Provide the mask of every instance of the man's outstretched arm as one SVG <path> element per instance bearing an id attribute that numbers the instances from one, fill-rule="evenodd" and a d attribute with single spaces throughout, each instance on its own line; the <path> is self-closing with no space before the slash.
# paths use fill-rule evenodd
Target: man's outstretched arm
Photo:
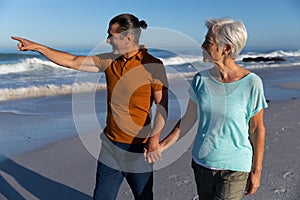
<path id="1" fill-rule="evenodd" d="M 86 56 L 78 56 L 74 55 L 64 52 L 53 49 L 49 47 L 29 40 L 19 37 L 12 36 L 11 39 L 15 40 L 19 42 L 17 45 L 19 51 L 35 51 L 41 54 L 46 58 L 51 61 L 59 65 L 64 67 L 82 71 L 93 72 L 98 72 L 99 68 L 94 64 L 92 57 Z"/>

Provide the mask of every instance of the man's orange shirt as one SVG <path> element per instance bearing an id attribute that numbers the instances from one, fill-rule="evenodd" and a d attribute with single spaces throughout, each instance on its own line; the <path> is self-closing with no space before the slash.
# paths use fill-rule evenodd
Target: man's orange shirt
<path id="1" fill-rule="evenodd" d="M 146 49 L 142 49 L 128 60 L 124 60 L 121 56 L 116 58 L 114 54 L 107 53 L 105 54 L 100 54 L 93 57 L 94 63 L 98 66 L 100 71 L 104 72 L 106 76 L 107 90 L 107 119 L 104 131 L 108 138 L 115 141 L 129 144 L 130 143 L 146 143 L 151 129 L 151 107 L 153 100 L 153 96 L 154 92 L 163 90 L 168 88 L 168 84 L 165 69 L 162 62 L 148 53 Z"/>

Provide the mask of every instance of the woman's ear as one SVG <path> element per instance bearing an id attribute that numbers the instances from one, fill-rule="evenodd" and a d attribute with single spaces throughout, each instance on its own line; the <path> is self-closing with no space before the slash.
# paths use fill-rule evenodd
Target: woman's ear
<path id="1" fill-rule="evenodd" d="M 232 45 L 228 44 L 226 46 L 225 44 L 224 53 L 226 55 L 230 55 L 230 54 L 232 50 Z"/>

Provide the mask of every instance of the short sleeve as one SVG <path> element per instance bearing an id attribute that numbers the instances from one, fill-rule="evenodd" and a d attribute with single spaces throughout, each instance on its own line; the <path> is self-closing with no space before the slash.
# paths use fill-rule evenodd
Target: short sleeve
<path id="1" fill-rule="evenodd" d="M 190 95 L 190 99 L 194 102 L 197 103 L 198 99 L 196 94 L 199 88 L 199 87 L 201 80 L 201 74 L 199 73 L 197 73 L 193 78 L 190 88 L 189 87 L 188 91 Z"/>
<path id="2" fill-rule="evenodd" d="M 250 115 L 251 117 L 258 113 L 260 110 L 268 107 L 268 105 L 265 98 L 264 93 L 263 84 L 261 79 L 257 76 L 253 80 L 253 85 L 251 93 L 250 113 Z"/>
<path id="3" fill-rule="evenodd" d="M 148 64 L 146 65 L 151 65 L 151 68 L 155 70 L 153 71 L 152 72 L 152 78 L 153 78 L 151 83 L 152 87 L 151 85 L 153 91 L 160 91 L 168 88 L 168 82 L 166 72 L 164 66 L 162 62 L 159 62 L 155 63 Z"/>
<path id="4" fill-rule="evenodd" d="M 107 67 L 114 61 L 115 58 L 116 60 L 116 55 L 115 55 L 111 53 L 102 53 L 104 54 L 100 54 L 92 56 L 94 64 L 99 68 L 99 72 L 104 72 Z"/>

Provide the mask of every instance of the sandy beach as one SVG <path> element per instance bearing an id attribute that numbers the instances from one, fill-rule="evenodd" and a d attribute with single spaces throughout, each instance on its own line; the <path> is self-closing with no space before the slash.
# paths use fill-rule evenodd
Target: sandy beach
<path id="1" fill-rule="evenodd" d="M 16 200 L 21 199 L 32 200 L 36 199 L 51 200 L 58 200 L 73 199 L 80 200 L 91 199 L 95 181 L 95 176 L 97 160 L 89 153 L 78 136 L 74 134 L 76 136 L 69 137 L 34 150 L 13 156 L 0 155 L 5 160 L 0 163 L 0 200 Z M 279 68 L 254 70 L 263 80 L 265 87 L 266 96 L 269 102 L 269 106 L 265 111 L 265 123 L 267 131 L 265 148 L 264 167 L 261 183 L 261 186 L 256 194 L 242 198 L 252 200 L 293 200 L 300 199 L 300 161 L 299 157 L 300 153 L 300 136 L 299 132 L 300 128 L 300 119 L 299 115 L 300 103 L 300 67 L 285 68 L 283 69 Z M 178 159 L 168 166 L 155 171 L 154 176 L 154 187 L 155 199 L 160 200 L 191 200 L 196 199 L 196 188 L 192 170 L 190 166 L 191 160 L 191 148 L 187 146 L 187 151 Z M 118 200 L 126 200 L 133 199 L 129 188 L 125 180 L 119 192 Z"/>

